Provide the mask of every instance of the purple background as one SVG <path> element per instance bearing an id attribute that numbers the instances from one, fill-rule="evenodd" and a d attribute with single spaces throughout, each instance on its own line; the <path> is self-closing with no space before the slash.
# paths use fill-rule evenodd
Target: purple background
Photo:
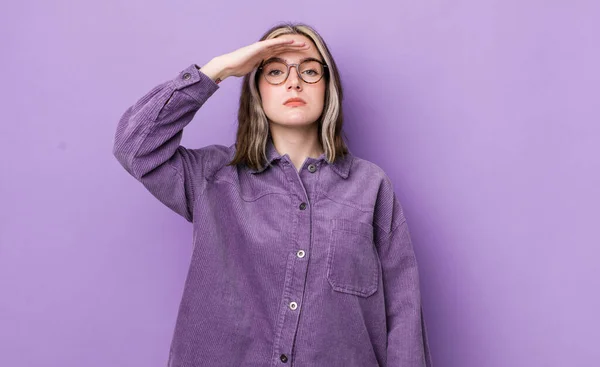
<path id="1" fill-rule="evenodd" d="M 355 154 L 378 164 L 388 173 L 405 208 L 420 265 L 424 306 L 435 366 L 471 367 L 588 366 L 598 363 L 600 292 L 598 210 L 600 206 L 599 121 L 599 7 L 595 1 L 402 1 L 347 3 L 264 1 L 206 2 L 160 1 L 44 2 L 39 0 L 7 3 L 0 13 L 3 88 L 0 137 L 0 366 L 23 367 L 52 366 L 165 366 L 191 252 L 191 225 L 150 196 L 112 157 L 112 138 L 121 113 L 155 85 L 173 77 L 191 63 L 203 64 L 211 58 L 255 41 L 267 28 L 281 20 L 299 20 L 315 26 L 326 39 L 340 67 L 346 94 L 345 105 L 350 146 Z M 234 139 L 240 78 L 227 79 L 186 130 L 182 144 L 193 148 L 215 143 L 230 145 Z"/>

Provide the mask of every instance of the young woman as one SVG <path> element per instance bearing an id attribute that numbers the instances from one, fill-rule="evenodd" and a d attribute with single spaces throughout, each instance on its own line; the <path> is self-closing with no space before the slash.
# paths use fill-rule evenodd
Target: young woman
<path id="1" fill-rule="evenodd" d="M 124 112 L 116 132 L 114 152 L 121 165 L 158 199 L 193 224 L 194 248 L 170 350 L 168 366 L 321 366 L 334 367 L 401 366 L 405 367 L 432 366 L 422 311 L 417 265 L 404 213 L 387 175 L 376 164 L 351 155 L 342 138 L 342 87 L 334 59 L 318 32 L 304 24 L 281 24 L 267 31 L 260 41 L 213 59 L 202 67 L 192 64 L 173 79 L 156 86 Z M 243 77 L 236 143 L 230 146 L 213 145 L 191 150 L 180 145 L 183 129 L 224 80 L 232 76 Z"/>

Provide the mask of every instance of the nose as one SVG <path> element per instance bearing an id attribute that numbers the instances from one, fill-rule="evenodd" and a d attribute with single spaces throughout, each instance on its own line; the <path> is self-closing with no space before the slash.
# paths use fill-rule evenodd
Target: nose
<path id="1" fill-rule="evenodd" d="M 297 67 L 292 65 L 289 69 L 289 73 L 288 78 L 286 82 L 286 87 L 287 89 L 294 88 L 292 89 L 302 90 L 301 80 L 298 75 Z M 296 70 L 291 70 L 294 69 Z"/>

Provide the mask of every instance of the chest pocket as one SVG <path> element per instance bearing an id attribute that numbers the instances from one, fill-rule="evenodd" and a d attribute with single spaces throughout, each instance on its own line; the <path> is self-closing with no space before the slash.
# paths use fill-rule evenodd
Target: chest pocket
<path id="1" fill-rule="evenodd" d="M 373 240 L 373 225 L 344 219 L 332 219 L 331 224 L 327 263 L 327 280 L 335 291 L 367 297 L 375 293 L 378 287 L 379 275 L 379 262 Z"/>

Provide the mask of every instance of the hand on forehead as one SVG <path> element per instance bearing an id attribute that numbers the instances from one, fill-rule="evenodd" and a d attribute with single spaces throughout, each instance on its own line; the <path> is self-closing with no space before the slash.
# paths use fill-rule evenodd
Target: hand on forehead
<path id="1" fill-rule="evenodd" d="M 272 51 L 265 59 L 265 61 L 275 57 L 282 59 L 288 63 L 297 63 L 304 59 L 309 58 L 313 58 L 321 60 L 320 54 L 316 48 L 312 40 L 307 37 L 302 35 L 292 34 L 280 36 L 276 39 L 282 39 L 293 40 L 297 43 L 305 43 L 305 47 L 300 48 L 291 50 L 289 49 L 277 49 Z"/>

